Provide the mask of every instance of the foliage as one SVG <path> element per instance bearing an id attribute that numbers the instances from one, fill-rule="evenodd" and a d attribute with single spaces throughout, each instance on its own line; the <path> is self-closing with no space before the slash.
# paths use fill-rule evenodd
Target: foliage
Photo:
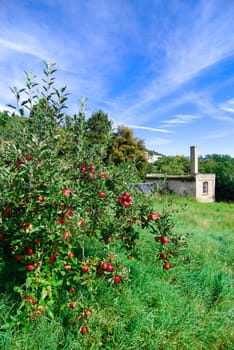
<path id="1" fill-rule="evenodd" d="M 219 200 L 234 201 L 234 158 L 227 155 L 223 155 L 213 154 L 214 155 L 209 155 L 204 158 L 199 158 L 199 168 L 202 173 L 216 173 L 216 190 L 215 192 L 216 200 L 221 201 Z"/>
<path id="2" fill-rule="evenodd" d="M 148 167 L 148 173 L 174 174 L 177 175 L 188 174 L 190 171 L 190 162 L 188 157 L 177 155 L 179 156 L 163 156 L 158 159 L 158 161 L 153 164 L 149 164 Z"/>
<path id="3" fill-rule="evenodd" d="M 88 118 L 86 125 L 86 143 L 88 148 L 95 148 L 95 153 L 102 159 L 107 161 L 108 155 L 110 152 L 111 143 L 113 138 L 113 131 L 112 122 L 108 119 L 108 115 L 101 110 L 97 111 L 98 112 L 93 112 L 90 118 Z"/>
<path id="4" fill-rule="evenodd" d="M 19 117 L 14 115 L 10 115 L 10 113 L 6 111 L 2 112 L 0 112 L 0 138 L 1 142 L 6 142 L 10 140 L 15 138 L 19 132 L 19 130 L 22 130 L 25 125 L 26 121 L 26 119 L 22 117 Z"/>
<path id="5" fill-rule="evenodd" d="M 119 285 L 111 290 L 102 286 L 97 296 L 98 304 L 89 320 L 89 330 L 85 337 L 81 335 L 82 321 L 73 322 L 66 313 L 67 308 L 52 320 L 42 316 L 30 324 L 27 332 L 23 334 L 22 329 L 8 329 L 0 332 L 0 349 L 5 350 L 37 349 L 44 350 L 70 349 L 97 350 L 101 349 L 132 350 L 140 349 L 195 350 L 200 349 L 229 350 L 233 349 L 234 336 L 233 329 L 233 260 L 234 238 L 233 233 L 234 219 L 233 215 L 234 204 L 222 203 L 198 203 L 194 200 L 183 199 L 173 195 L 171 208 L 175 225 L 174 229 L 182 238 L 189 233 L 189 239 L 186 244 L 171 261 L 173 269 L 166 272 L 160 268 L 155 247 L 158 243 L 153 241 L 145 230 L 141 231 L 137 244 L 139 248 L 138 258 L 126 259 L 123 264 L 130 270 L 131 283 Z M 0 325 L 5 324 L 13 312 L 13 308 L 17 301 L 9 291 L 1 294 L 0 305 Z M 171 196 L 155 198 L 155 211 L 161 211 L 171 200 Z M 0 260 L 0 290 L 8 285 L 10 278 L 2 275 L 2 265 Z M 185 208 L 176 214 L 174 210 L 181 207 Z"/>
<path id="6" fill-rule="evenodd" d="M 68 117 L 63 113 L 67 96 L 65 87 L 58 90 L 54 86 L 54 64 L 45 64 L 42 92 L 35 95 L 34 89 L 39 87 L 34 76 L 27 74 L 26 88 L 19 91 L 15 88 L 19 113 L 24 116 L 28 110 L 28 121 L 23 129 L 8 143 L 1 143 L 0 208 L 2 213 L 0 225 L 0 246 L 3 253 L 5 270 L 12 269 L 14 291 L 19 295 L 17 311 L 12 317 L 12 324 L 24 325 L 27 330 L 28 322 L 40 318 L 42 314 L 52 319 L 64 312 L 72 322 L 78 318 L 81 322 L 81 333 L 86 334 L 91 313 L 98 307 L 98 296 L 102 290 L 108 287 L 121 291 L 130 279 L 129 270 L 124 264 L 127 257 L 137 256 L 137 242 L 140 230 L 146 230 L 148 236 L 157 237 L 157 249 L 159 255 L 163 245 L 168 245 L 166 256 L 159 256 L 159 260 L 166 270 L 170 269 L 169 261 L 176 252 L 179 241 L 173 236 L 170 212 L 166 210 L 159 213 L 153 211 L 152 198 L 147 197 L 136 188 L 137 179 L 135 168 L 129 162 L 118 167 L 104 167 L 101 154 L 94 153 L 95 148 L 87 146 L 86 139 L 87 127 L 83 103 L 78 116 Z M 61 147 L 61 137 L 70 135 L 71 149 Z M 130 146 L 137 152 L 144 147 L 141 142 L 130 139 Z M 64 130 L 61 134 L 61 124 L 65 125 Z M 25 94 L 25 99 L 21 100 L 21 93 Z"/>
<path id="7" fill-rule="evenodd" d="M 116 134 L 112 143 L 112 148 L 110 156 L 110 160 L 115 164 L 118 165 L 125 162 L 128 163 L 132 163 L 138 171 L 143 178 L 146 172 L 147 163 L 146 150 L 143 140 L 134 138 L 133 135 L 133 131 L 127 127 L 123 126 L 119 126 Z"/>

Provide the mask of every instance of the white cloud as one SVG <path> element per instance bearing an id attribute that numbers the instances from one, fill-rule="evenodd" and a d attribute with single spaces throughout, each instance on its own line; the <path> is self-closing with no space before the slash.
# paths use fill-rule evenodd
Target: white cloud
<path id="1" fill-rule="evenodd" d="M 231 29 L 234 30 L 234 23 L 231 9 L 225 12 L 225 7 L 221 8 L 211 1 L 201 2 L 199 6 L 194 6 L 193 11 L 189 12 L 187 6 L 180 5 L 176 12 L 177 16 L 177 26 L 171 30 L 170 24 L 166 23 L 161 30 L 157 26 L 152 36 L 146 39 L 152 43 L 156 41 L 153 35 L 157 37 L 162 39 L 159 45 L 153 45 L 151 61 L 152 65 L 157 58 L 159 46 L 163 54 L 163 64 L 160 71 L 155 73 L 152 77 L 151 81 L 143 85 L 142 89 L 138 91 L 138 97 L 133 100 L 130 107 L 125 110 L 125 116 L 136 114 L 157 103 L 164 97 L 169 95 L 180 88 L 186 83 L 195 77 L 202 74 L 204 70 L 209 68 L 233 54 L 234 50 L 234 37 L 230 35 Z M 186 14 L 183 10 L 187 9 Z M 231 6 L 234 10 L 233 3 Z M 166 37 L 164 30 L 167 32 Z M 159 33 L 154 34 L 157 30 Z"/>
<path id="2" fill-rule="evenodd" d="M 220 104 L 219 107 L 220 109 L 225 111 L 228 112 L 234 113 L 234 98 L 230 99 L 225 102 Z"/>
<path id="3" fill-rule="evenodd" d="M 4 48 L 15 51 L 21 53 L 25 54 L 29 54 L 37 57 L 40 59 L 47 59 L 48 55 L 47 52 L 40 48 L 39 47 L 38 43 L 34 42 L 33 38 L 31 37 L 27 37 L 29 38 L 25 38 L 24 43 L 22 43 L 6 40 L 2 38 L 0 38 L 0 46 L 2 46 Z"/>
<path id="4" fill-rule="evenodd" d="M 230 115 L 234 110 L 233 98 L 219 105 L 215 100 L 214 85 L 221 86 L 221 74 L 209 82 L 205 82 L 206 73 L 212 72 L 215 66 L 234 54 L 234 23 L 233 19 L 234 2 L 206 0 L 193 3 L 173 1 L 166 6 L 163 1 L 150 2 L 146 6 L 144 2 L 92 0 L 83 2 L 70 0 L 64 1 L 43 0 L 38 7 L 28 3 L 24 6 L 16 0 L 1 2 L 0 21 L 0 77 L 0 103 L 8 103 L 11 96 L 8 86 L 24 87 L 24 70 L 34 72 L 38 75 L 42 67 L 41 60 L 56 61 L 58 70 L 56 86 L 67 85 L 70 93 L 69 100 L 70 109 L 75 111 L 79 108 L 78 99 L 82 96 L 88 97 L 87 108 L 90 111 L 102 108 L 117 125 L 129 125 L 139 130 L 137 134 L 147 134 L 147 139 L 151 132 L 169 133 L 169 128 L 191 124 L 200 117 L 202 122 L 219 120 L 225 122 L 232 122 Z M 151 142 L 159 144 L 171 143 L 169 139 L 157 138 Z M 203 84 L 198 91 L 199 80 Z M 231 77 L 224 76 L 225 81 Z"/>
<path id="5" fill-rule="evenodd" d="M 233 123 L 234 121 L 234 117 L 233 117 L 222 115 L 218 116 L 216 116 L 215 119 L 223 122 L 229 122 Z"/>
<path id="6" fill-rule="evenodd" d="M 164 123 L 167 127 L 173 126 L 174 127 L 180 125 L 186 125 L 191 123 L 195 120 L 200 118 L 199 116 L 186 114 L 178 114 L 173 118 L 169 120 L 165 120 Z"/>
<path id="7" fill-rule="evenodd" d="M 150 131 L 156 132 L 167 133 L 172 133 L 172 131 L 164 129 L 150 127 L 135 125 L 129 125 L 130 128 L 136 129 L 140 129 Z"/>

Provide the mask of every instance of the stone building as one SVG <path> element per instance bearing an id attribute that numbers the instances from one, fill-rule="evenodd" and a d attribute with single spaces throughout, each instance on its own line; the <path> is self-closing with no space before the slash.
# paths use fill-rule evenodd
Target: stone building
<path id="1" fill-rule="evenodd" d="M 149 189 L 151 187 L 156 185 L 160 191 L 165 192 L 173 192 L 178 194 L 184 197 L 195 197 L 197 201 L 202 202 L 215 202 L 215 174 L 199 174 L 198 169 L 198 155 L 196 146 L 190 146 L 190 175 L 173 175 L 153 174 L 147 174 L 144 186 Z"/>

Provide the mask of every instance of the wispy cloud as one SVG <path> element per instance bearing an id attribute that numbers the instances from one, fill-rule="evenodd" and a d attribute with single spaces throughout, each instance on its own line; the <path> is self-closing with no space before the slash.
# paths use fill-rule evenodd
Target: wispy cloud
<path id="1" fill-rule="evenodd" d="M 229 136 L 234 135 L 234 131 L 233 129 L 229 130 L 231 129 L 227 130 L 223 130 L 219 131 L 221 130 L 214 131 L 202 137 L 203 140 L 220 139 L 226 138 L 227 137 L 231 137 Z"/>
<path id="2" fill-rule="evenodd" d="M 219 107 L 220 109 L 225 111 L 228 112 L 234 113 L 234 98 L 230 99 L 225 102 L 220 104 Z"/>
<path id="3" fill-rule="evenodd" d="M 128 127 L 135 129 L 140 129 L 154 132 L 167 133 L 172 133 L 172 131 L 170 130 L 163 129 L 150 127 L 135 125 L 128 125 Z"/>
<path id="4" fill-rule="evenodd" d="M 28 40 L 23 40 L 24 43 L 22 43 L 6 40 L 2 38 L 0 38 L 0 46 L 2 46 L 2 48 L 5 48 L 19 53 L 28 54 L 35 56 L 42 60 L 48 58 L 48 52 L 47 52 L 41 48 L 39 48 L 38 42 L 35 41 L 33 37 L 26 36 Z"/>
<path id="5" fill-rule="evenodd" d="M 215 119 L 223 122 L 232 123 L 234 122 L 234 117 L 229 116 L 225 115 L 218 115 L 220 116 L 216 116 Z"/>
<path id="6" fill-rule="evenodd" d="M 156 146 L 172 143 L 170 138 L 153 138 L 157 133 L 166 134 L 173 131 L 173 143 L 181 132 L 177 126 L 187 126 L 186 132 L 193 132 L 191 126 L 209 122 L 229 125 L 233 120 L 234 104 L 233 97 L 225 101 L 231 90 L 227 93 L 219 94 L 225 90 L 223 82 L 229 81 L 229 87 L 233 86 L 231 80 L 231 74 L 224 73 L 215 70 L 234 58 L 234 23 L 233 19 L 234 2 L 229 0 L 183 1 L 152 1 L 146 4 L 141 1 L 111 1 L 101 0 L 79 1 L 69 0 L 65 1 L 42 0 L 39 5 L 35 2 L 27 2 L 27 6 L 16 0 L 0 1 L 0 82 L 0 104 L 11 103 L 12 97 L 8 86 L 24 87 L 25 76 L 23 72 L 31 70 L 40 77 L 42 66 L 41 60 L 54 61 L 58 69 L 56 82 L 58 86 L 68 85 L 70 111 L 77 112 L 79 97 L 87 97 L 87 114 L 102 108 L 115 125 L 123 124 L 133 128 L 138 136 L 147 135 L 147 143 Z M 176 147 L 182 142 L 179 140 Z"/>
<path id="7" fill-rule="evenodd" d="M 173 127 L 190 124 L 191 123 L 195 120 L 201 118 L 198 116 L 194 115 L 182 114 L 178 114 L 173 118 L 169 120 L 165 120 L 164 123 L 165 126 L 169 127 Z"/>
<path id="8" fill-rule="evenodd" d="M 153 74 L 152 78 L 142 89 L 138 91 L 138 96 L 128 109 L 124 110 L 126 115 L 133 114 L 139 114 L 142 110 L 157 103 L 163 98 L 171 94 L 179 89 L 189 81 L 202 74 L 204 71 L 233 54 L 234 50 L 234 37 L 230 35 L 230 27 L 234 30 L 233 13 L 229 7 L 229 4 L 234 12 L 234 3 L 226 3 L 223 8 L 211 1 L 202 2 L 190 12 L 186 12 L 186 16 L 184 15 L 186 6 L 181 3 L 174 10 L 177 16 L 177 22 L 178 26 L 172 27 L 167 23 L 168 28 L 165 28 L 165 23 L 162 28 L 167 31 L 167 36 L 160 43 L 160 48 L 163 55 L 163 64 L 160 71 Z M 153 45 L 151 62 L 158 57 L 158 45 Z M 158 27 L 155 29 L 160 32 L 155 36 L 162 38 L 165 34 Z M 153 34 L 148 40 L 154 42 Z"/>
<path id="9" fill-rule="evenodd" d="M 167 138 L 161 138 L 155 137 L 157 138 L 147 138 L 145 142 L 145 144 L 147 148 L 147 149 L 151 150 L 159 148 L 157 147 L 159 146 L 169 144 L 173 141 L 172 140 Z"/>

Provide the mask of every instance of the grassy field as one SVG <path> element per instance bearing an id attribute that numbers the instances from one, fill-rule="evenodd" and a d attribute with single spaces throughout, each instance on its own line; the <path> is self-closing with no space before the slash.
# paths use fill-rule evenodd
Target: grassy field
<path id="1" fill-rule="evenodd" d="M 147 233 L 142 233 L 139 244 L 140 254 L 138 259 L 126 260 L 126 264 L 131 271 L 132 281 L 121 289 L 115 289 L 111 292 L 101 288 L 98 297 L 99 305 L 94 311 L 89 324 L 89 332 L 85 335 L 81 335 L 79 322 L 73 323 L 64 315 L 54 320 L 40 319 L 32 323 L 26 333 L 18 329 L 0 329 L 0 350 L 54 350 L 58 349 L 77 350 L 87 349 L 92 350 L 104 349 L 129 350 L 147 349 L 152 350 L 230 350 L 234 348 L 234 295 L 233 284 L 234 232 L 234 204 L 218 203 L 200 204 L 192 200 L 175 197 L 172 206 L 175 210 L 179 207 L 179 212 L 174 214 L 175 232 L 188 237 L 187 245 L 181 250 L 178 256 L 172 263 L 172 269 L 168 271 L 163 270 L 154 251 L 155 243 L 147 237 Z M 8 321 L 15 304 L 12 295 L 7 289 L 7 285 L 1 280 L 0 319 L 0 327 Z M 160 210 L 169 199 L 166 197 L 155 201 L 155 210 Z"/>

